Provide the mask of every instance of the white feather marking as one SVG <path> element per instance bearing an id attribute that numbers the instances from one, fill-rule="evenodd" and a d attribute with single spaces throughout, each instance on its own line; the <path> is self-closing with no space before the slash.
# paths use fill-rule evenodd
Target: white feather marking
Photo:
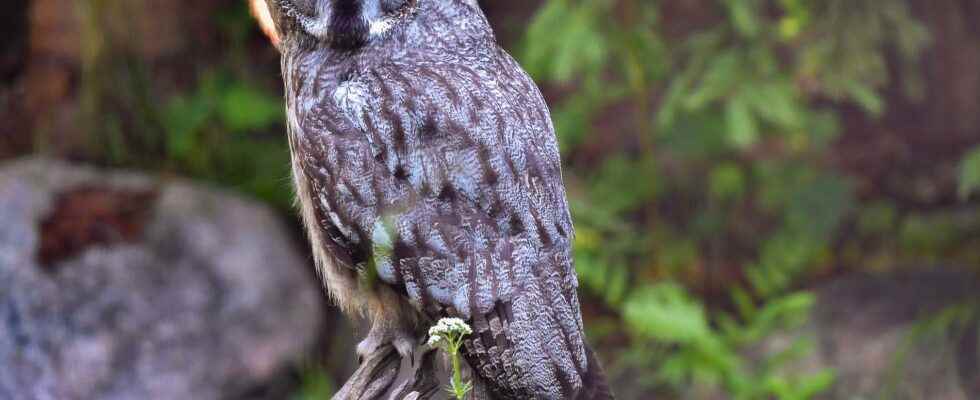
<path id="1" fill-rule="evenodd" d="M 375 225 L 372 232 L 372 241 L 375 246 L 381 246 L 387 248 L 392 248 L 393 244 L 391 238 L 385 225 L 380 218 L 376 220 Z"/>
<path id="2" fill-rule="evenodd" d="M 393 24 L 393 20 L 389 18 L 383 18 L 379 19 L 370 21 L 369 26 L 369 34 L 372 36 L 380 36 L 388 32 L 392 28 Z"/>

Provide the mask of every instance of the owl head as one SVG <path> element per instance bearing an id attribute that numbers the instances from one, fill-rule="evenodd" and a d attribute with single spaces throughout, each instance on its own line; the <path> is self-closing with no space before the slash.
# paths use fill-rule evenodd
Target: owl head
<path id="1" fill-rule="evenodd" d="M 405 28 L 413 23 L 418 13 L 438 9 L 442 10 L 455 7 L 468 7 L 474 10 L 479 10 L 476 0 L 251 0 L 252 9 L 264 30 L 276 44 L 290 36 L 306 36 L 340 50 L 355 50 L 373 41 L 384 40 L 391 31 Z"/>

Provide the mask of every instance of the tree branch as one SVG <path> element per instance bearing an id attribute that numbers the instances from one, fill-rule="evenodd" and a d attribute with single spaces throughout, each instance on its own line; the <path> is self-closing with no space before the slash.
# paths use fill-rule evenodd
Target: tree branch
<path id="1" fill-rule="evenodd" d="M 449 398 L 448 393 L 441 389 L 446 386 L 450 372 L 443 362 L 437 362 L 438 353 L 424 345 L 417 347 L 413 360 L 403 360 L 391 345 L 379 348 L 365 359 L 339 392 L 334 395 L 333 400 L 440 400 Z M 467 400 L 488 400 L 492 397 L 488 395 L 485 385 L 480 384 L 479 380 L 474 378 L 468 366 L 464 366 L 464 376 L 473 382 L 474 388 L 467 396 Z"/>

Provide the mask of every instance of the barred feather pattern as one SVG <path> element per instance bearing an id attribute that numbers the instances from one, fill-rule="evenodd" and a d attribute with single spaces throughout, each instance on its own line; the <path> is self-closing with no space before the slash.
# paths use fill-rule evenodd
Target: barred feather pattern
<path id="1" fill-rule="evenodd" d="M 468 320 L 474 331 L 463 348 L 466 360 L 497 399 L 610 398 L 599 368 L 585 342 L 571 251 L 573 229 L 562 182 L 558 147 L 548 108 L 535 84 L 512 58 L 498 46 L 482 12 L 464 0 L 419 0 L 410 22 L 398 24 L 357 51 L 334 49 L 308 37 L 286 37 L 282 45 L 290 145 L 298 196 L 324 282 L 337 302 L 350 311 L 363 311 L 376 320 L 405 318 L 405 308 L 416 314 L 411 320 L 433 321 L 446 315 Z M 378 284 L 394 296 L 379 296 Z"/>

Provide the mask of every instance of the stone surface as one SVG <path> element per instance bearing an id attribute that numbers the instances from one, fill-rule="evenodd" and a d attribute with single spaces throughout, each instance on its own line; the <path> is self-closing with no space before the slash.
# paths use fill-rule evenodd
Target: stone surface
<path id="1" fill-rule="evenodd" d="M 0 399 L 218 399 L 247 386 L 259 384 L 299 357 L 314 340 L 322 312 L 318 284 L 306 270 L 307 262 L 276 215 L 263 207 L 230 194 L 177 181 L 159 182 L 138 174 L 107 172 L 41 159 L 32 159 L 0 164 Z"/>
<path id="2" fill-rule="evenodd" d="M 980 371 L 977 366 L 980 316 L 980 278 L 971 273 L 945 269 L 900 272 L 890 276 L 876 276 L 861 274 L 838 279 L 814 290 L 818 300 L 810 323 L 798 332 L 772 336 L 752 352 L 758 357 L 764 354 L 774 354 L 788 347 L 792 339 L 802 335 L 816 340 L 816 350 L 792 367 L 797 372 L 814 372 L 826 368 L 835 369 L 836 379 L 833 388 L 818 398 L 824 399 L 967 400 L 980 398 Z"/>

